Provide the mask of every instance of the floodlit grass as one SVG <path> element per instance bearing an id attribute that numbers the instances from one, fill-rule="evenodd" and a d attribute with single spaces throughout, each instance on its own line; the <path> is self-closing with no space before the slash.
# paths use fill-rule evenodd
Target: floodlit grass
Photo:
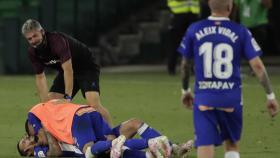
<path id="1" fill-rule="evenodd" d="M 111 113 L 115 125 L 132 117 L 141 119 L 168 137 L 175 142 L 183 142 L 193 137 L 192 112 L 183 108 L 180 102 L 180 76 L 171 77 L 163 73 L 106 73 L 101 75 L 101 93 L 102 103 Z M 280 115 L 274 119 L 269 118 L 265 108 L 265 95 L 263 90 L 256 78 L 246 76 L 244 80 L 244 126 L 241 144 L 241 158 L 279 158 L 280 152 Z M 0 103 L 0 146 L 1 148 L 0 157 L 19 157 L 16 148 L 16 144 L 24 132 L 24 123 L 27 112 L 32 106 L 38 102 L 33 76 L 0 76 L 0 94 L 1 98 Z M 274 75 L 271 77 L 276 95 L 280 96 L 280 76 Z M 86 103 L 79 93 L 72 102 L 79 103 Z M 221 148 L 217 150 L 216 158 L 223 158 L 223 150 Z M 190 158 L 195 158 L 195 151 L 192 151 Z M 53 76 L 48 76 L 49 86 Z"/>

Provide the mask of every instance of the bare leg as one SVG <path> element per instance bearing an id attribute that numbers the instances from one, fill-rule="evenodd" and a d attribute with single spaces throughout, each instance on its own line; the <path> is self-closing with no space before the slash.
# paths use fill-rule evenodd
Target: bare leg
<path id="1" fill-rule="evenodd" d="M 211 145 L 207 146 L 199 146 L 197 150 L 197 158 L 214 158 L 214 147 L 215 149 L 214 145 Z"/>
<path id="2" fill-rule="evenodd" d="M 99 112 L 100 112 L 103 117 L 111 127 L 112 125 L 112 119 L 109 112 L 106 108 L 101 105 L 100 97 L 98 92 L 92 91 L 88 91 L 90 92 L 86 92 L 85 95 L 88 105 L 92 106 L 94 108 Z"/>
<path id="3" fill-rule="evenodd" d="M 225 158 L 240 158 L 239 151 L 239 147 L 238 142 L 236 143 L 231 142 L 233 141 L 227 140 L 225 141 L 224 142 L 225 154 Z"/>
<path id="4" fill-rule="evenodd" d="M 120 132 L 121 134 L 126 136 L 126 138 L 131 138 L 136 134 L 138 129 L 142 126 L 143 123 L 144 122 L 138 119 L 132 118 L 134 119 L 131 119 L 122 123 L 120 128 Z"/>

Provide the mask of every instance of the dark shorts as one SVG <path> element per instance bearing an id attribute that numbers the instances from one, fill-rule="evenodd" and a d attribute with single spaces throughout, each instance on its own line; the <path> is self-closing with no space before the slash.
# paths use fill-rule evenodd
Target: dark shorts
<path id="1" fill-rule="evenodd" d="M 235 107 L 234 112 L 227 112 L 219 110 L 214 110 L 200 111 L 197 105 L 195 105 L 193 109 L 194 114 L 193 117 L 195 132 L 195 146 L 198 147 L 198 146 L 213 145 L 217 146 L 222 144 L 223 141 L 227 140 L 231 140 L 232 142 L 236 142 L 240 140 L 242 128 L 242 106 L 240 105 Z"/>
<path id="2" fill-rule="evenodd" d="M 72 94 L 72 99 L 76 94 L 80 89 L 82 89 L 81 90 L 83 97 L 85 97 L 85 93 L 89 91 L 94 91 L 99 93 L 100 92 L 99 85 L 99 72 L 86 71 L 84 72 L 79 72 L 79 74 L 74 74 L 74 83 Z M 52 85 L 50 89 L 50 92 L 54 92 L 63 94 L 65 93 L 65 89 L 64 78 L 63 72 L 59 72 L 55 78 Z"/>

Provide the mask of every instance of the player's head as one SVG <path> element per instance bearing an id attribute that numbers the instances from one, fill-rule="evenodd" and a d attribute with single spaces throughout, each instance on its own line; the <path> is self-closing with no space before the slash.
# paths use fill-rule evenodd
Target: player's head
<path id="1" fill-rule="evenodd" d="M 233 5 L 233 0 L 209 0 L 208 3 L 211 10 L 211 13 L 214 14 L 226 14 L 226 16 L 229 16 L 230 12 L 231 13 Z"/>
<path id="2" fill-rule="evenodd" d="M 35 137 L 31 136 L 24 135 L 17 144 L 17 148 L 20 155 L 23 156 L 32 156 L 34 152 L 34 146 L 32 146 L 36 143 L 34 138 Z"/>
<path id="3" fill-rule="evenodd" d="M 36 48 L 41 44 L 42 44 L 44 40 L 44 36 L 45 34 L 44 30 L 39 22 L 33 19 L 28 19 L 22 26 L 22 35 L 26 38 L 28 42 L 32 47 Z"/>

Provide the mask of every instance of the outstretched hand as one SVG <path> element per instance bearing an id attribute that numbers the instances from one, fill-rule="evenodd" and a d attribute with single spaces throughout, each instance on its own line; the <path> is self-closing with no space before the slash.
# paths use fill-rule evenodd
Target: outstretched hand
<path id="1" fill-rule="evenodd" d="M 192 109 L 193 103 L 193 96 L 191 92 L 187 92 L 184 94 L 182 94 L 181 100 L 184 106 L 189 109 Z"/>
<path id="2" fill-rule="evenodd" d="M 272 99 L 274 100 L 268 100 L 266 104 L 269 115 L 272 117 L 276 116 L 279 111 L 279 105 L 277 101 L 278 100 Z"/>

